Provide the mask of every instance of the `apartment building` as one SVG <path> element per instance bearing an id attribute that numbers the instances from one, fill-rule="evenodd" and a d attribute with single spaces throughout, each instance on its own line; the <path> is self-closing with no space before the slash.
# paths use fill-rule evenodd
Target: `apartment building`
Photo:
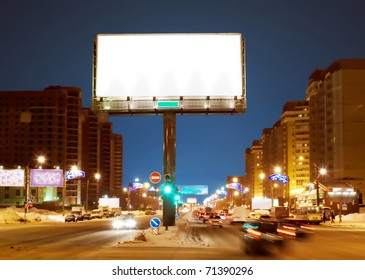
<path id="1" fill-rule="evenodd" d="M 282 114 L 280 120 L 280 124 L 282 128 L 283 138 L 283 161 L 284 173 L 289 179 L 289 186 L 290 196 L 292 197 L 306 190 L 306 186 L 310 183 L 309 170 L 310 163 L 309 146 L 309 106 L 307 101 L 289 101 L 284 105 Z M 286 197 L 289 194 L 285 194 Z"/>
<path id="2" fill-rule="evenodd" d="M 89 208 L 97 205 L 99 195 L 118 193 L 117 188 L 121 189 L 122 167 L 122 139 L 121 135 L 112 134 L 112 124 L 107 121 L 103 122 L 105 118 L 99 119 L 89 108 L 82 108 L 82 93 L 81 88 L 52 86 L 39 91 L 0 91 L 0 165 L 2 169 L 28 168 L 59 169 L 70 170 L 73 165 L 85 172 L 85 177 L 78 180 L 67 180 L 65 188 L 55 187 L 31 187 L 28 196 L 35 204 L 43 204 L 58 206 L 83 205 L 88 204 Z M 27 196 L 23 187 L 0 186 L 0 205 L 23 205 Z M 45 156 L 45 161 L 41 165 L 37 160 L 37 156 Z M 102 177 L 98 180 L 94 177 L 97 172 Z M 113 178 L 113 185 L 111 186 L 111 174 Z"/>
<path id="3" fill-rule="evenodd" d="M 350 184 L 364 193 L 365 189 L 365 84 L 365 59 L 342 59 L 333 62 L 328 68 L 317 68 L 309 77 L 309 82 L 306 92 L 306 98 L 309 103 L 310 109 L 310 157 L 311 161 L 310 170 L 310 177 L 311 181 L 315 180 L 318 176 L 318 167 L 325 167 L 327 170 L 327 176 L 319 179 L 322 181 L 341 181 Z"/>
<path id="4" fill-rule="evenodd" d="M 263 148 L 259 140 L 254 140 L 251 147 L 246 150 L 244 159 L 246 164 L 245 163 L 246 169 L 246 176 L 247 186 L 252 194 L 253 197 L 257 196 L 261 197 L 264 196 L 263 185 L 263 181 L 261 177 L 260 179 L 260 174 L 263 172 L 262 165 Z"/>
<path id="5" fill-rule="evenodd" d="M 309 182 L 309 110 L 307 101 L 289 101 L 284 105 L 281 117 L 272 128 L 265 128 L 260 139 L 254 141 L 250 149 L 246 150 L 246 155 L 245 159 L 246 167 L 246 173 L 254 187 L 254 195 L 273 198 L 278 200 L 280 204 L 289 201 L 289 193 L 292 198 L 298 193 L 304 191 L 306 186 Z M 268 179 L 277 172 L 284 175 L 289 179 L 289 183 L 283 183 Z M 274 169 L 279 168 L 279 171 Z"/>
<path id="6" fill-rule="evenodd" d="M 41 168 L 53 169 L 58 167 L 62 169 L 76 164 L 80 161 L 81 153 L 79 144 L 81 135 L 79 127 L 79 117 L 81 110 L 81 101 L 82 93 L 80 88 L 52 86 L 40 91 L 0 91 L 0 125 L 1 129 L 0 146 L 0 165 L 7 169 L 20 167 L 39 168 L 37 157 L 42 155 L 46 158 Z M 62 188 L 30 188 L 30 196 L 35 204 L 47 201 L 62 200 Z M 0 187 L 0 203 L 4 205 L 23 205 L 25 197 L 24 188 Z M 69 183 L 66 192 L 69 204 L 76 197 L 79 190 L 78 183 Z"/>

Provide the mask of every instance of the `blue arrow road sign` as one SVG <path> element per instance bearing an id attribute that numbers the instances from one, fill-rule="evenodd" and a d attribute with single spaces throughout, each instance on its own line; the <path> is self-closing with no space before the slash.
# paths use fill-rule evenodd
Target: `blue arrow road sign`
<path id="1" fill-rule="evenodd" d="M 161 220 L 159 218 L 155 217 L 151 219 L 150 222 L 150 226 L 153 228 L 159 228 L 161 224 Z"/>

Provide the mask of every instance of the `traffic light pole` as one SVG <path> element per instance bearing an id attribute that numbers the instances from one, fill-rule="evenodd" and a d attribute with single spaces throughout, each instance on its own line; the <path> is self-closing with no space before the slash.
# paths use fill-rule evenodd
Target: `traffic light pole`
<path id="1" fill-rule="evenodd" d="M 164 155 L 164 179 L 166 184 L 166 177 L 169 177 L 169 181 L 175 188 L 176 164 L 176 112 L 164 112 L 163 116 L 164 126 L 164 143 L 163 147 Z M 173 200 L 166 197 L 163 200 L 163 224 L 168 230 L 168 226 L 175 226 L 175 205 Z"/>

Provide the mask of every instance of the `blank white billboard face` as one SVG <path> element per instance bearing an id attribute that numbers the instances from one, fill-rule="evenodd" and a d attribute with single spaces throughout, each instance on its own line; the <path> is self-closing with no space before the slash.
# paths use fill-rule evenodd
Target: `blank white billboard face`
<path id="1" fill-rule="evenodd" d="M 95 96 L 122 99 L 129 97 L 197 97 L 208 96 L 212 97 L 233 96 L 239 97 L 243 95 L 243 74 L 242 41 L 241 34 L 235 33 L 222 34 L 156 34 L 138 35 L 134 34 L 120 35 L 98 35 L 96 42 L 96 71 Z"/>

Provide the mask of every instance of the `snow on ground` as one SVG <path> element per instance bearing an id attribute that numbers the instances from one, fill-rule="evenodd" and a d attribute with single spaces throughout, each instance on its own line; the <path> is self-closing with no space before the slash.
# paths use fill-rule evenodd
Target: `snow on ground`
<path id="1" fill-rule="evenodd" d="M 190 226 L 194 221 L 190 212 L 184 215 L 180 218 L 176 220 L 175 226 L 169 226 L 167 230 L 164 226 L 160 227 L 157 235 L 153 233 L 152 228 L 138 231 L 132 240 L 121 242 L 119 246 L 140 246 L 171 247 L 187 247 L 192 246 L 211 247 L 215 245 L 209 238 L 199 235 L 196 226 Z M 52 211 L 33 208 L 29 209 L 29 212 L 25 215 L 23 208 L 18 208 L 14 207 L 0 208 L 0 225 L 15 224 L 23 224 L 26 218 L 27 223 L 47 223 L 64 222 L 64 217 L 62 214 Z M 365 228 L 365 213 L 352 213 L 354 214 L 342 215 L 342 222 L 339 224 L 339 216 L 336 216 L 335 223 L 326 222 L 321 225 L 326 226 L 357 227 Z M 144 215 L 144 213 L 136 210 L 135 215 Z"/>
<path id="2" fill-rule="evenodd" d="M 165 247 L 186 247 L 191 246 L 198 247 L 209 247 L 214 245 L 210 238 L 202 236 L 196 233 L 195 227 L 190 227 L 189 224 L 190 212 L 183 217 L 179 219 L 177 219 L 174 226 L 168 226 L 168 230 L 166 227 L 162 226 L 158 229 L 158 234 L 154 234 L 152 228 L 138 232 L 135 236 L 133 240 L 128 241 L 121 243 L 124 247 L 130 245 L 135 246 L 139 244 L 148 244 L 148 246 Z"/>
<path id="3" fill-rule="evenodd" d="M 26 221 L 31 223 L 48 222 L 64 222 L 64 218 L 63 215 L 53 211 L 45 210 L 34 208 L 30 208 L 28 213 L 24 213 L 24 208 L 19 208 L 12 206 L 13 207 L 0 208 L 0 224 L 12 224 L 23 223 L 26 219 Z"/>
<path id="4" fill-rule="evenodd" d="M 351 214 L 343 215 L 342 217 L 342 221 L 347 222 L 345 221 L 352 222 L 365 222 L 365 213 L 353 213 Z M 336 215 L 336 219 L 339 219 L 338 215 L 337 217 Z"/>

